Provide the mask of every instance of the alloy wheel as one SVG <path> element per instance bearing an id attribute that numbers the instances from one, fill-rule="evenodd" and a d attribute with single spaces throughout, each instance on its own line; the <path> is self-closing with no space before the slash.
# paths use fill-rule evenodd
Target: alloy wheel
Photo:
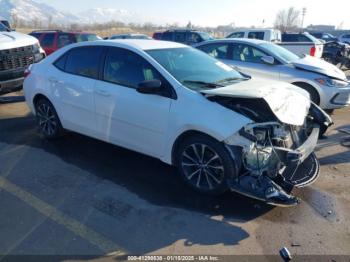
<path id="1" fill-rule="evenodd" d="M 44 135 L 49 136 L 53 136 L 57 130 L 58 126 L 57 120 L 53 111 L 50 106 L 45 103 L 42 103 L 38 106 L 37 111 L 37 117 L 39 125 L 40 130 Z"/>
<path id="2" fill-rule="evenodd" d="M 185 175 L 185 177 L 191 185 L 199 189 L 208 190 L 212 190 L 216 188 L 222 184 L 224 179 L 224 166 L 222 160 L 218 154 L 212 149 L 208 146 L 204 144 L 199 144 L 198 143 L 189 145 L 183 152 L 182 155 L 181 165 Z"/>

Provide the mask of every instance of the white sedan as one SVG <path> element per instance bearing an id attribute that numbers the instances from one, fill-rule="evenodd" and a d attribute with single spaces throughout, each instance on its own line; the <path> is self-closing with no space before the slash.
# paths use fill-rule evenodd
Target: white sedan
<path id="1" fill-rule="evenodd" d="M 68 46 L 56 52 L 40 63 L 32 66 L 27 70 L 24 85 L 25 98 L 31 110 L 36 116 L 40 131 L 46 139 L 58 138 L 65 130 L 73 131 L 142 153 L 176 166 L 186 183 L 200 192 L 221 193 L 229 189 L 274 205 L 288 206 L 297 204 L 299 199 L 289 194 L 292 187 L 309 185 L 318 175 L 319 165 L 313 151 L 318 139 L 320 125 L 331 125 L 331 118 L 310 101 L 306 92 L 287 83 L 271 82 L 257 82 L 246 78 L 232 68 L 194 48 L 172 42 L 145 40 L 106 40 L 108 41 L 87 42 Z"/>

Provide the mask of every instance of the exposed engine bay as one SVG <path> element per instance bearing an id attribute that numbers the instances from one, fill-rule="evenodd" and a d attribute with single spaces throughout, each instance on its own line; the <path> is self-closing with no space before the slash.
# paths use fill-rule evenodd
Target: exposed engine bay
<path id="1" fill-rule="evenodd" d="M 299 203 L 299 199 L 289 194 L 294 187 L 301 187 L 306 186 L 315 181 L 318 176 L 319 170 L 319 164 L 317 158 L 313 152 L 318 140 L 319 136 L 323 134 L 332 123 L 331 119 L 327 114 L 314 104 L 311 104 L 308 114 L 303 125 L 299 126 L 283 123 L 278 119 L 264 99 L 258 98 L 243 98 L 214 96 L 210 96 L 208 99 L 247 117 L 253 122 L 245 126 L 238 132 L 224 142 L 234 155 L 235 159 L 239 159 L 240 171 L 239 176 L 235 177 L 229 182 L 231 190 L 265 201 L 270 204 L 284 206 L 290 206 Z"/>

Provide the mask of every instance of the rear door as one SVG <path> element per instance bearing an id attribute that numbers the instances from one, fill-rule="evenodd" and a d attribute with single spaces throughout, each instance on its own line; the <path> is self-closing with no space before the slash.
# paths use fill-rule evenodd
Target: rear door
<path id="1" fill-rule="evenodd" d="M 95 136 L 96 132 L 94 97 L 94 89 L 98 76 L 99 64 L 103 48 L 98 46 L 85 46 L 71 49 L 54 63 L 56 70 L 52 72 L 52 75 L 48 77 L 54 94 L 59 104 L 55 106 L 60 114 L 61 119 L 65 128 L 87 135 Z"/>

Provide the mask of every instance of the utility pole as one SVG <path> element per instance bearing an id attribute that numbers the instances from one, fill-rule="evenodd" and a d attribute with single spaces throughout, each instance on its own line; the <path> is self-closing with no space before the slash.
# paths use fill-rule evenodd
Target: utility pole
<path id="1" fill-rule="evenodd" d="M 302 10 L 302 20 L 301 27 L 302 31 L 304 27 L 304 19 L 306 15 L 307 11 L 307 9 L 305 6 Z"/>

